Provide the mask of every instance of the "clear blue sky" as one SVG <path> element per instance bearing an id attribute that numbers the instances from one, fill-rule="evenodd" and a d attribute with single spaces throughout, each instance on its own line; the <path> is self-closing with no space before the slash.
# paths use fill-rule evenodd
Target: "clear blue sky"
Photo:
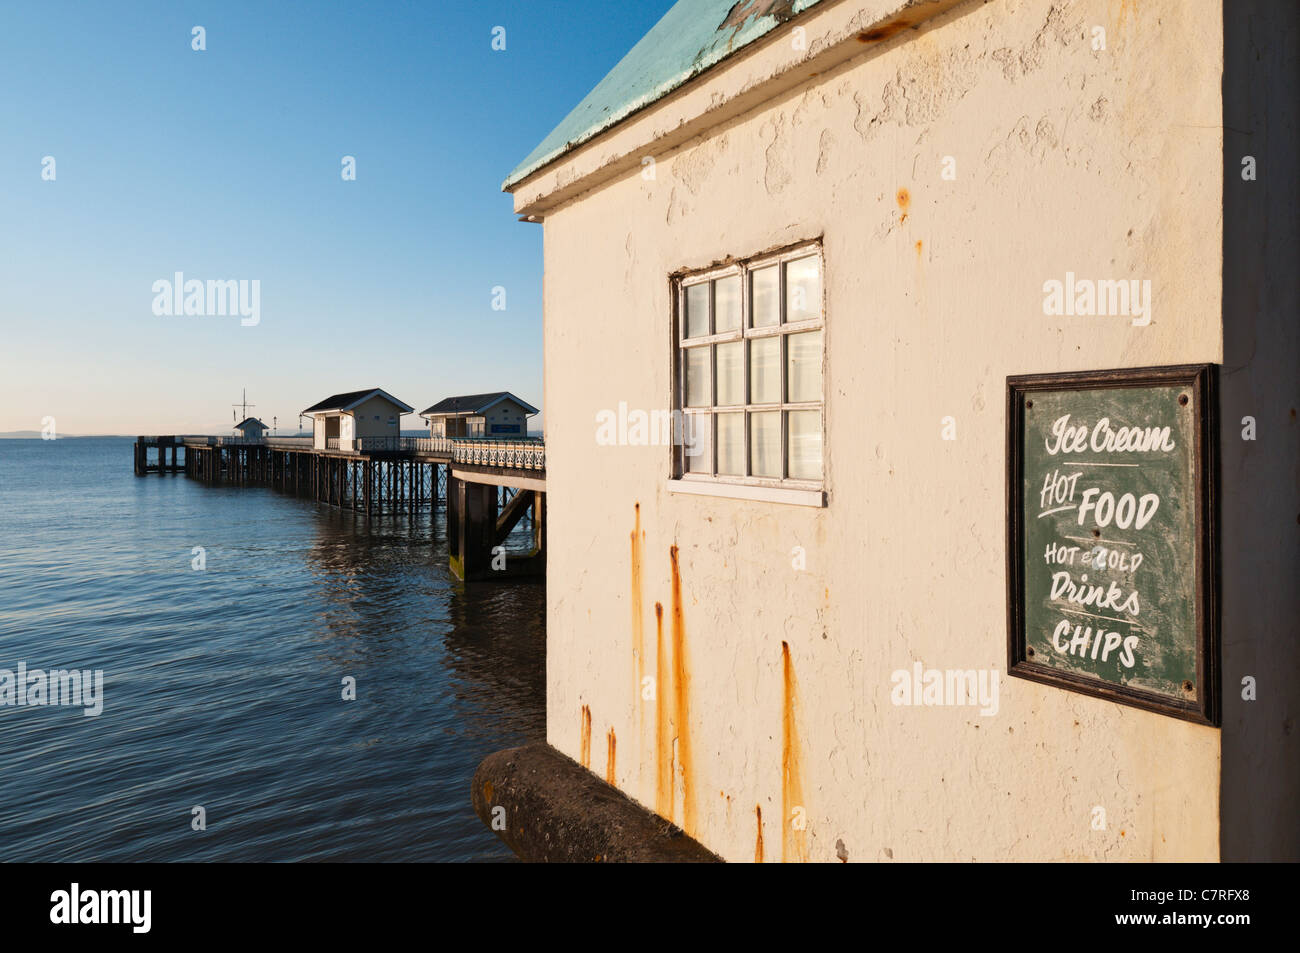
<path id="1" fill-rule="evenodd" d="M 278 415 L 281 433 L 296 427 L 298 411 L 333 392 L 379 385 L 419 410 L 447 395 L 506 389 L 542 407 L 541 291 L 542 228 L 517 222 L 500 182 L 671 6 L 671 0 L 564 0 L 450 3 L 133 2 L 67 3 L 42 1 L 0 7 L 0 431 L 41 429 L 42 417 L 54 416 L 60 433 L 225 432 L 243 386 L 265 422 Z M 261 280 L 260 324 L 245 328 L 236 316 L 155 317 L 152 284 L 179 271 L 189 278 Z M 344 155 L 356 156 L 356 182 L 340 178 Z M 206 51 L 191 49 L 193 26 L 206 29 Z M 490 48 L 495 26 L 506 27 L 506 51 Z M 492 310 L 493 287 L 506 288 L 506 311 Z M 41 179 L 43 157 L 54 156 L 56 180 Z"/>

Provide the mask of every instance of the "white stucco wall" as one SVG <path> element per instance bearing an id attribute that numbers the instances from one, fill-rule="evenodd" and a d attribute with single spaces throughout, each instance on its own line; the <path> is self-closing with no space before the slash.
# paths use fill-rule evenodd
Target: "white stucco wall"
<path id="1" fill-rule="evenodd" d="M 1006 676 L 1004 377 L 1016 373 L 1221 361 L 1222 15 L 1218 1 L 998 0 L 968 4 L 879 45 L 668 154 L 659 155 L 653 182 L 634 169 L 544 214 L 548 521 L 548 741 L 730 859 L 788 860 L 1218 859 L 1219 734 L 1214 730 Z M 597 446 L 594 419 L 602 409 L 672 407 L 670 273 L 821 236 L 825 244 L 827 508 L 821 509 L 669 494 L 670 455 L 662 448 Z M 1042 283 L 1070 271 L 1085 277 L 1151 279 L 1155 305 L 1149 327 L 1115 317 L 1045 317 Z M 890 674 L 918 662 L 930 667 L 999 670 L 999 712 L 984 718 L 973 708 L 905 708 L 890 704 Z M 711 73 L 690 95 L 718 96 L 757 73 L 777 38 L 739 63 Z M 834 8 L 802 20 L 815 46 L 819 18 L 841 15 Z M 642 700 L 644 676 L 658 677 L 657 700 Z M 808 818 L 804 832 L 782 823 L 798 807 Z M 941 440 L 943 417 L 956 418 L 957 440 Z M 1105 27 L 1106 50 L 1091 48 L 1092 27 Z M 956 180 L 940 178 L 945 156 L 956 160 Z M 791 567 L 794 547 L 806 550 L 806 571 Z M 1094 808 L 1105 809 L 1106 830 L 1093 830 Z M 591 167 L 591 148 L 569 161 Z"/>

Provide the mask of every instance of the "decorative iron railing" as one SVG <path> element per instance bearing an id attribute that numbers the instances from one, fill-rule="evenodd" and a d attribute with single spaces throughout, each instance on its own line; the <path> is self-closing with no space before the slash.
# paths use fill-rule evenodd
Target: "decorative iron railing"
<path id="1" fill-rule="evenodd" d="M 453 441 L 452 459 L 455 463 L 516 469 L 545 470 L 545 445 L 543 441 L 533 439 L 511 440 L 471 439 L 457 439 Z"/>
<path id="2" fill-rule="evenodd" d="M 287 437 L 267 437 L 261 438 L 191 435 L 185 435 L 174 438 L 179 441 L 189 445 L 210 446 L 249 446 L 266 447 L 274 449 L 311 449 L 313 445 L 313 438 L 309 436 Z"/>
<path id="3" fill-rule="evenodd" d="M 454 443 L 454 437 L 402 437 L 403 448 L 416 452 L 450 454 Z"/>
<path id="4" fill-rule="evenodd" d="M 339 437 L 330 437 L 325 440 L 325 450 L 358 453 L 428 453 L 448 456 L 452 462 L 469 465 L 541 471 L 545 469 L 545 442 L 537 438 L 506 439 L 392 436 L 352 438 L 344 448 Z M 309 436 L 256 438 L 197 436 L 183 436 L 174 438 L 141 438 L 145 440 L 172 439 L 192 445 L 211 446 L 257 446 L 275 449 L 313 449 L 315 439 Z"/>

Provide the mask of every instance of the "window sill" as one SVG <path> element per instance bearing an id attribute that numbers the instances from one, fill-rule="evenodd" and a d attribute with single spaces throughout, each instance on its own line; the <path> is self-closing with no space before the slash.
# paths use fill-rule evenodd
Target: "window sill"
<path id="1" fill-rule="evenodd" d="M 686 494 L 816 507 L 823 508 L 827 506 L 825 490 L 761 486 L 697 480 L 676 479 L 667 481 L 669 492 Z"/>

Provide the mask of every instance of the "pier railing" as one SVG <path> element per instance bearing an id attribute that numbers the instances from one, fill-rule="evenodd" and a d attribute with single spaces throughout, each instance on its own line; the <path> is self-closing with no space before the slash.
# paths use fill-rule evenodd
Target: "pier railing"
<path id="1" fill-rule="evenodd" d="M 403 449 L 408 449 L 414 452 L 450 454 L 452 450 L 454 439 L 445 437 L 434 437 L 401 437 Z"/>
<path id="2" fill-rule="evenodd" d="M 449 456 L 454 463 L 540 470 L 545 468 L 544 442 L 536 438 L 500 439 L 448 437 L 378 436 L 357 438 L 353 442 L 354 451 L 360 453 L 397 452 L 429 453 Z"/>
<path id="3" fill-rule="evenodd" d="M 445 456 L 454 464 L 545 471 L 545 442 L 538 438 L 493 439 L 488 438 L 389 436 L 354 438 L 349 441 L 351 447 L 343 447 L 339 437 L 326 438 L 325 450 L 349 452 L 358 454 L 391 453 L 405 454 L 418 453 Z M 315 438 L 308 436 L 251 438 L 193 435 L 172 437 L 141 437 L 142 441 L 152 443 L 161 441 L 183 443 L 195 446 L 224 447 L 260 447 L 285 450 L 313 450 Z"/>
<path id="4" fill-rule="evenodd" d="M 444 438 L 397 436 L 370 436 L 353 439 L 353 450 L 362 453 L 390 452 L 415 452 L 450 453 L 450 441 Z"/>
<path id="5" fill-rule="evenodd" d="M 520 469 L 545 470 L 545 443 L 537 439 L 500 440 L 471 438 L 453 440 L 452 459 L 454 463 Z"/>
<path id="6" fill-rule="evenodd" d="M 310 449 L 313 444 L 313 438 L 309 436 L 291 437 L 270 437 L 260 438 L 193 435 L 184 435 L 173 438 L 178 442 L 191 445 L 208 446 L 268 447 L 274 449 Z"/>

